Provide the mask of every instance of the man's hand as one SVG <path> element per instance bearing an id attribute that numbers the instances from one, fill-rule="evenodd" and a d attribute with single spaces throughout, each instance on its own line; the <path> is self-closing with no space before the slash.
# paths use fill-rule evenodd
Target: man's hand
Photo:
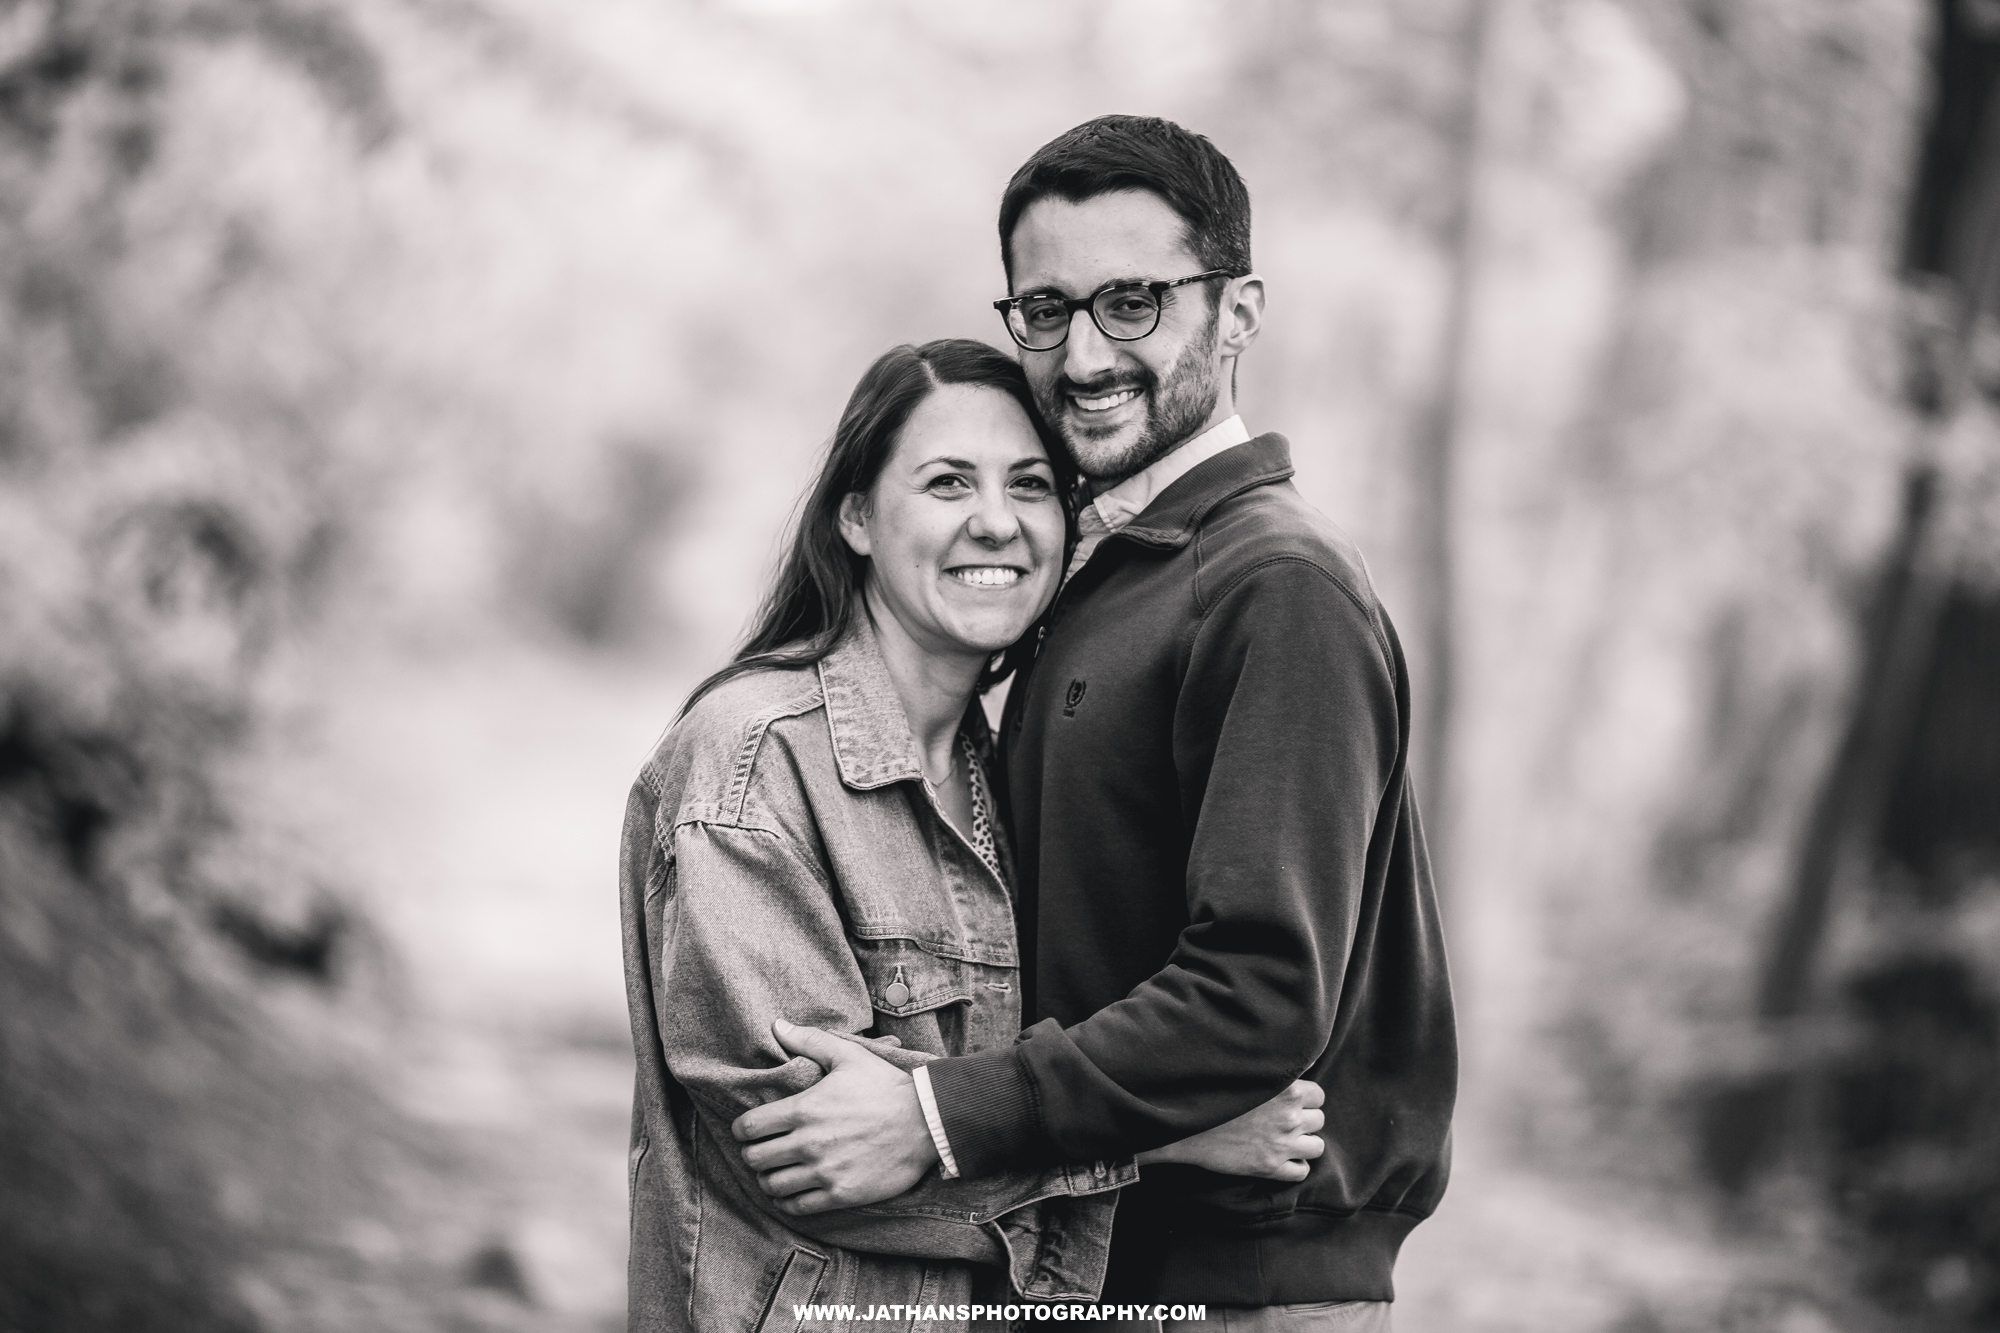
<path id="1" fill-rule="evenodd" d="M 743 1158 L 783 1213 L 804 1215 L 884 1201 L 913 1188 L 939 1159 L 911 1077 L 861 1046 L 815 1028 L 796 1026 L 778 1019 L 772 1029 L 783 1050 L 815 1060 L 828 1073 L 810 1089 L 746 1112 L 731 1125 Z"/>
<path id="2" fill-rule="evenodd" d="M 1294 1182 L 1306 1179 L 1311 1161 L 1324 1154 L 1324 1141 L 1317 1135 L 1324 1125 L 1324 1090 L 1315 1082 L 1295 1081 L 1275 1098 L 1229 1122 L 1160 1149 L 1138 1155 L 1139 1164 L 1170 1162 L 1198 1166 L 1217 1173 Z"/>

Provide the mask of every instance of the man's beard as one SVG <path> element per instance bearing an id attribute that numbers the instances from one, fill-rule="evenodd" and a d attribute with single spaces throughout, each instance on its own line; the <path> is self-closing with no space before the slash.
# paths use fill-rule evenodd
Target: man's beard
<path id="1" fill-rule="evenodd" d="M 1214 409 L 1221 383 L 1211 361 L 1217 331 L 1212 320 L 1201 337 L 1182 349 L 1164 382 L 1144 365 L 1082 385 L 1062 375 L 1036 397 L 1045 420 L 1051 423 L 1082 475 L 1102 489 L 1142 471 L 1198 431 Z M 1066 411 L 1071 395 L 1098 396 L 1130 388 L 1138 388 L 1146 409 L 1137 437 L 1123 447 L 1115 447 L 1075 431 L 1073 420 Z"/>

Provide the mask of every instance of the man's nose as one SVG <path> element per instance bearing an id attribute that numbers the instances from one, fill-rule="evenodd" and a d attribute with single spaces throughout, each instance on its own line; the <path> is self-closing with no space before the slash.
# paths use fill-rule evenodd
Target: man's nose
<path id="1" fill-rule="evenodd" d="M 1068 336 L 1064 345 L 1065 355 L 1064 370 L 1069 380 L 1084 385 L 1115 367 L 1116 355 L 1113 343 L 1103 334 L 1086 308 L 1073 313 Z"/>

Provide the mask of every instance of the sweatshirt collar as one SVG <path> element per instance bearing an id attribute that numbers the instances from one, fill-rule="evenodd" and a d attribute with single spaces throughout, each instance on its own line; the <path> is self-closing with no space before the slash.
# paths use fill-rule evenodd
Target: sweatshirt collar
<path id="1" fill-rule="evenodd" d="M 1285 437 L 1275 432 L 1257 436 L 1241 445 L 1222 449 L 1161 491 L 1141 514 L 1116 534 L 1156 547 L 1174 550 L 1186 545 L 1207 514 L 1217 505 L 1248 490 L 1286 480 L 1293 475 L 1289 444 Z"/>
<path id="2" fill-rule="evenodd" d="M 1178 479 L 1228 448 L 1248 441 L 1251 437 L 1238 414 L 1229 417 L 1183 443 L 1142 470 L 1098 494 L 1093 502 L 1107 530 L 1116 531 L 1142 514 L 1153 499 Z"/>

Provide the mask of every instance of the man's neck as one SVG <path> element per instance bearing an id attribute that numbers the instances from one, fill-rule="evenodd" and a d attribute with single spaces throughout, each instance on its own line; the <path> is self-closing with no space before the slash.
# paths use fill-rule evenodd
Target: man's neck
<path id="1" fill-rule="evenodd" d="M 1115 478 L 1101 479 L 1086 479 L 1087 487 L 1092 498 L 1101 495 L 1167 458 L 1237 414 L 1232 395 L 1225 390 L 1218 398 L 1215 406 L 1201 425 L 1137 468 L 1128 473 Z"/>

